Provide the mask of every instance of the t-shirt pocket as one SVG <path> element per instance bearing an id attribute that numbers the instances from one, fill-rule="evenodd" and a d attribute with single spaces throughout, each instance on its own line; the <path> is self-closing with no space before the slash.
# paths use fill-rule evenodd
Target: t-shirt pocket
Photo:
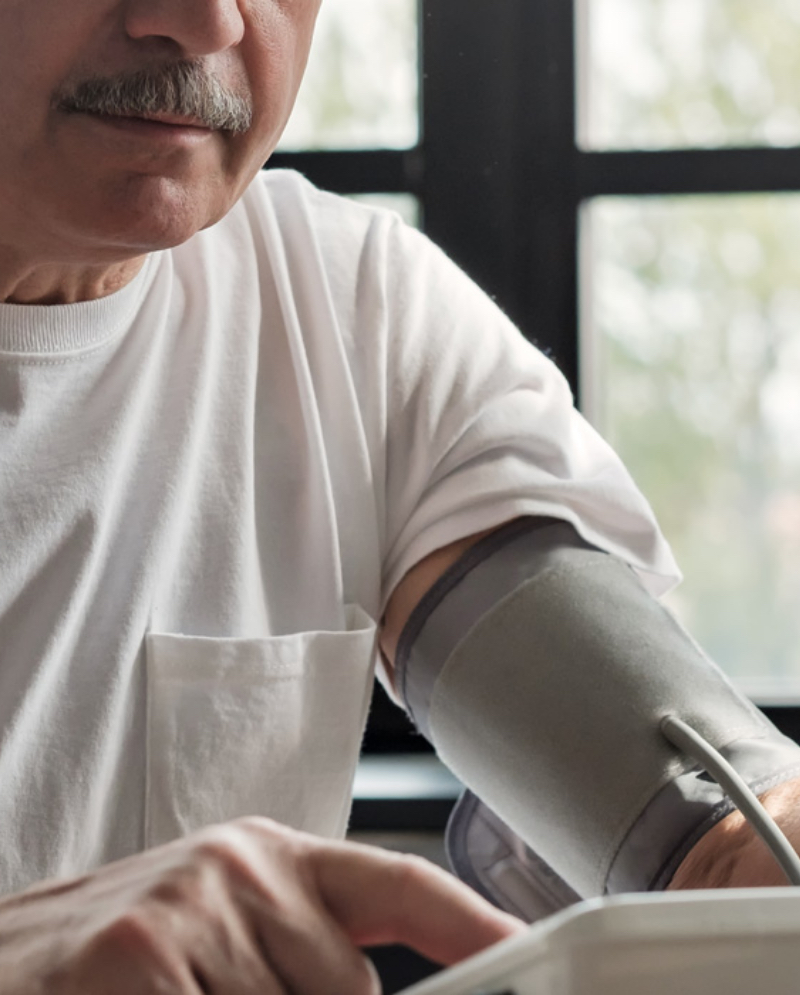
<path id="1" fill-rule="evenodd" d="M 308 632 L 259 639 L 211 638 L 155 633 L 146 636 L 147 684 L 147 770 L 144 837 L 148 847 L 163 843 L 209 824 L 246 815 L 264 815 L 293 827 L 329 837 L 343 836 L 349 816 L 352 786 L 372 688 L 376 635 L 376 623 L 358 606 L 346 606 L 346 630 Z"/>

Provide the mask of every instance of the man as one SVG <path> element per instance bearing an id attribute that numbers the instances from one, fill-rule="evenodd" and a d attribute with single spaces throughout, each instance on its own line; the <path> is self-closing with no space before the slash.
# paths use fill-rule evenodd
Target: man
<path id="1" fill-rule="evenodd" d="M 320 0 L 0 0 L 0 461 L 0 729 L 0 991 L 372 992 L 378 988 L 358 945 L 399 939 L 446 963 L 516 931 L 516 922 L 422 863 L 320 839 L 342 835 L 371 683 L 378 618 L 386 684 L 392 684 L 395 648 L 434 584 L 497 536 L 559 520 L 589 545 L 631 565 L 657 594 L 671 584 L 676 569 L 647 507 L 614 456 L 576 415 L 562 378 L 440 253 L 389 216 L 330 198 L 291 174 L 258 175 L 289 115 L 304 67 Z M 690 887 L 712 882 L 720 865 L 734 882 L 775 880 L 746 830 L 733 817 L 701 836 L 674 879 Z M 785 779 L 769 798 L 793 820 L 795 783 Z M 246 814 L 265 817 L 201 828 Z"/>

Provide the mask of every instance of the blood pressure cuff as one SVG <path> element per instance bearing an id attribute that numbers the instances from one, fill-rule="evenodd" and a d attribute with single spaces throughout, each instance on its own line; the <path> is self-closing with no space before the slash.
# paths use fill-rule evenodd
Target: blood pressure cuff
<path id="1" fill-rule="evenodd" d="M 665 739 L 658 725 L 670 713 L 689 723 L 729 760 L 757 794 L 800 773 L 800 748 L 784 736 L 732 685 L 663 606 L 649 595 L 629 565 L 583 541 L 569 523 L 550 519 L 518 519 L 477 543 L 433 586 L 412 613 L 400 637 L 396 661 L 397 687 L 414 722 L 469 790 L 456 807 L 447 832 L 451 860 L 458 874 L 500 906 L 531 921 L 581 898 L 664 888 L 695 842 L 734 808 L 713 780 Z"/>

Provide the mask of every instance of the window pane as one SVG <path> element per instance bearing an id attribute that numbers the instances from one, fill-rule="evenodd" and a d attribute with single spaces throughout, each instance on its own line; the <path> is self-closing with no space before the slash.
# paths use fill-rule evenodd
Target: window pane
<path id="1" fill-rule="evenodd" d="M 580 0 L 582 25 L 581 142 L 591 148 L 661 148 L 682 146 L 763 145 L 790 145 L 800 142 L 800 0 Z"/>
<path id="2" fill-rule="evenodd" d="M 800 689 L 800 282 L 797 234 L 800 229 L 800 195 L 601 199 L 588 206 L 584 217 L 586 386 L 587 412 L 621 454 L 653 505 L 687 578 L 671 598 L 672 606 L 715 659 L 732 675 L 757 680 L 756 690 L 793 682 Z"/>
<path id="3" fill-rule="evenodd" d="M 326 0 L 322 5 L 307 73 L 294 112 L 281 142 L 281 149 L 303 150 L 308 149 L 402 148 L 416 145 L 418 138 L 418 108 L 417 0 Z"/>

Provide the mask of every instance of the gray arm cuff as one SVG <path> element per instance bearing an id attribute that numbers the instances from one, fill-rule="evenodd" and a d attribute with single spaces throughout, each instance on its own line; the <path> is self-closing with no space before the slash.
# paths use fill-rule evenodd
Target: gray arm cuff
<path id="1" fill-rule="evenodd" d="M 800 749 L 776 730 L 722 675 L 661 605 L 644 591 L 630 568 L 582 541 L 569 524 L 543 518 L 516 521 L 477 544 L 435 585 L 412 614 L 401 636 L 397 657 L 398 687 L 416 724 L 482 803 L 468 799 L 456 810 L 450 832 L 452 857 L 457 870 L 501 905 L 519 910 L 522 881 L 530 884 L 528 919 L 577 897 L 663 888 L 695 842 L 732 809 L 719 788 L 660 736 L 659 721 L 668 712 L 687 718 L 732 763 L 757 793 L 800 773 Z M 519 871 L 516 885 L 510 885 L 514 863 Z"/>

